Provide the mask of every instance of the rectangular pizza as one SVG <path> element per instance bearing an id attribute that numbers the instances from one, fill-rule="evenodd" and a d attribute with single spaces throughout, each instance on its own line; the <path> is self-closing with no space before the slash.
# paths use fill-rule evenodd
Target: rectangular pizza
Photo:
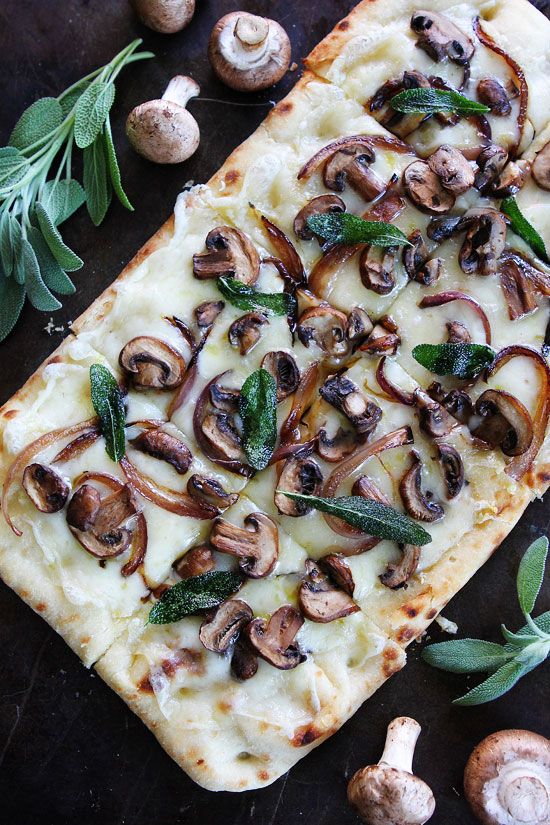
<path id="1" fill-rule="evenodd" d="M 73 325 L 71 335 L 0 410 L 2 503 L 0 575 L 126 702 L 191 778 L 208 789 L 240 791 L 268 785 L 339 728 L 386 679 L 405 665 L 406 649 L 496 549 L 534 497 L 542 495 L 550 481 L 550 377 L 545 348 L 550 274 L 544 243 L 550 243 L 550 22 L 525 0 L 427 0 L 422 9 L 409 0 L 363 0 L 307 58 L 304 76 L 209 182 L 182 193 L 172 216 L 116 280 Z M 107 434 L 92 405 L 90 368 L 97 364 L 116 378 L 125 411 L 123 456 L 114 461 L 106 450 Z M 344 514 L 344 504 L 387 522 L 370 532 Z M 452 101 L 448 107 L 401 111 L 396 99 Z M 272 428 L 259 461 L 249 432 Z M 455 104 L 460 95 L 479 104 L 472 113 Z"/>

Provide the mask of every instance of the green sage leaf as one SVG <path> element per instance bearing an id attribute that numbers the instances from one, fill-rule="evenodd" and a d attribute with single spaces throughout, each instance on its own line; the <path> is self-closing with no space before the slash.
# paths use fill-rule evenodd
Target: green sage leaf
<path id="1" fill-rule="evenodd" d="M 25 285 L 27 297 L 32 305 L 37 309 L 41 311 L 54 311 L 60 308 L 61 304 L 49 290 L 43 281 L 38 260 L 35 251 L 28 239 L 22 239 L 21 252 L 25 274 Z"/>
<path id="2" fill-rule="evenodd" d="M 5 276 L 11 276 L 14 265 L 14 241 L 12 223 L 15 220 L 6 209 L 2 214 L 0 221 L 0 258 Z"/>
<path id="3" fill-rule="evenodd" d="M 269 372 L 264 369 L 259 369 L 250 375 L 245 381 L 241 389 L 239 399 L 239 409 L 243 425 L 243 447 L 250 465 L 257 470 L 261 470 L 266 467 L 273 453 L 277 437 L 276 404 L 276 382 Z"/>
<path id="4" fill-rule="evenodd" d="M 505 663 L 494 673 L 483 682 L 471 690 L 463 696 L 453 701 L 453 704 L 461 706 L 473 706 L 483 704 L 498 698 L 510 690 L 528 670 L 522 663 L 513 660 Z"/>
<path id="5" fill-rule="evenodd" d="M 237 573 L 229 571 L 212 571 L 182 580 L 165 592 L 151 610 L 148 619 L 148 623 L 155 624 L 165 624 L 178 621 L 184 617 L 202 610 L 209 609 L 217 606 L 238 590 L 242 583 L 242 576 Z"/>
<path id="6" fill-rule="evenodd" d="M 113 461 L 117 462 L 124 456 L 126 448 L 125 441 L 125 408 L 122 394 L 115 378 L 105 366 L 98 364 L 93 364 L 90 368 L 90 380 L 92 404 L 100 422 L 101 431 L 106 443 L 106 452 Z"/>
<path id="7" fill-rule="evenodd" d="M 530 614 L 534 608 L 535 603 L 543 582 L 549 544 L 547 536 L 540 536 L 529 547 L 522 558 L 519 567 L 517 577 L 517 590 L 520 607 L 524 614 Z"/>
<path id="8" fill-rule="evenodd" d="M 73 179 L 65 179 L 57 181 L 48 181 L 43 188 L 40 200 L 50 217 L 55 226 L 59 225 L 69 218 L 86 200 L 85 192 L 79 182 Z"/>
<path id="9" fill-rule="evenodd" d="M 17 148 L 10 146 L 0 147 L 0 190 L 8 190 L 19 182 L 25 175 L 30 167 L 29 162 Z"/>
<path id="10" fill-rule="evenodd" d="M 58 99 L 51 97 L 44 97 L 36 101 L 25 110 L 16 124 L 9 139 L 9 145 L 15 147 L 20 150 L 24 150 L 36 143 L 45 139 L 60 126 L 63 120 L 63 111 Z"/>
<path id="11" fill-rule="evenodd" d="M 43 282 L 49 290 L 65 295 L 73 294 L 76 290 L 74 285 L 70 279 L 58 263 L 52 254 L 39 229 L 31 226 L 28 230 L 28 239 L 32 246 L 37 257 Z"/>
<path id="12" fill-rule="evenodd" d="M 433 114 L 441 112 L 452 112 L 463 115 L 478 114 L 490 112 L 490 107 L 472 100 L 453 90 L 415 88 L 402 91 L 393 97 L 390 101 L 390 106 L 396 111 L 403 113 L 420 113 Z"/>
<path id="13" fill-rule="evenodd" d="M 83 157 L 84 164 L 83 169 L 83 181 L 86 194 L 86 203 L 88 212 L 94 224 L 98 226 L 103 220 L 111 202 L 112 191 L 107 172 L 107 163 L 103 143 L 103 139 L 100 134 L 93 143 L 84 150 Z"/>
<path id="14" fill-rule="evenodd" d="M 50 250 L 62 268 L 67 271 L 74 271 L 79 269 L 83 266 L 83 262 L 64 242 L 59 232 L 43 204 L 37 203 L 35 207 L 35 211 L 38 222 L 43 235 Z"/>
<path id="15" fill-rule="evenodd" d="M 111 182 L 116 195 L 121 204 L 130 211 L 134 211 L 134 208 L 130 202 L 122 186 L 120 170 L 117 158 L 111 130 L 110 118 L 107 117 L 103 130 L 103 134 L 107 164 Z"/>
<path id="16" fill-rule="evenodd" d="M 463 343 L 442 343 L 440 344 L 421 344 L 414 347 L 412 353 L 414 359 L 426 369 L 438 375 L 452 375 L 462 379 L 473 378 L 492 363 L 495 357 L 495 351 L 487 345 Z"/>
<path id="17" fill-rule="evenodd" d="M 410 245 L 406 235 L 396 227 L 391 224 L 380 221 L 368 221 L 349 213 L 337 213 L 333 214 L 314 215 L 307 218 L 307 225 L 312 232 L 330 243 L 350 245 L 362 243 L 383 247 L 388 247 L 396 245 Z"/>
<path id="18" fill-rule="evenodd" d="M 17 283 L 24 284 L 25 280 L 25 262 L 22 249 L 23 234 L 21 225 L 18 219 L 12 218 L 11 223 L 11 235 L 13 254 L 13 265 L 12 274 Z"/>
<path id="19" fill-rule="evenodd" d="M 504 199 L 501 203 L 500 209 L 509 218 L 511 229 L 528 244 L 538 257 L 542 259 L 545 263 L 550 263 L 544 241 L 536 229 L 530 223 L 521 212 L 514 196 L 511 196 Z"/>
<path id="20" fill-rule="evenodd" d="M 18 283 L 12 278 L 6 278 L 0 272 L 0 342 L 4 340 L 12 330 L 16 323 L 20 315 L 25 299 L 25 289 L 23 285 Z"/>
<path id="21" fill-rule="evenodd" d="M 60 95 L 58 99 L 61 107 L 64 118 L 68 116 L 72 111 L 80 97 L 89 86 L 91 81 L 83 80 L 78 83 L 69 91 Z"/>
<path id="22" fill-rule="evenodd" d="M 511 652 L 506 650 L 503 645 L 476 639 L 462 639 L 443 642 L 430 645 L 423 650 L 422 657 L 427 664 L 442 670 L 455 673 L 487 672 L 495 670 L 515 655 Z"/>
<path id="23" fill-rule="evenodd" d="M 286 293 L 262 293 L 251 287 L 233 278 L 222 276 L 217 279 L 218 289 L 231 304 L 239 308 L 247 311 L 259 309 L 266 314 L 281 316 L 290 314 L 294 309 L 296 302 L 294 297 Z"/>
<path id="24" fill-rule="evenodd" d="M 508 630 L 503 623 L 501 626 L 501 632 L 506 644 L 506 649 L 517 651 L 536 642 L 540 641 L 540 637 L 533 634 L 530 635 L 517 633 Z"/>
<path id="25" fill-rule="evenodd" d="M 389 506 L 357 496 L 348 496 L 332 498 L 326 498 L 293 493 L 282 490 L 277 490 L 291 499 L 302 502 L 320 511 L 337 517 L 368 534 L 395 542 L 412 544 L 422 546 L 432 541 L 431 535 L 420 525 L 408 516 L 397 511 Z"/>
<path id="26" fill-rule="evenodd" d="M 74 134 L 76 144 L 79 148 L 84 149 L 91 145 L 99 136 L 115 98 L 115 89 L 113 84 L 109 82 L 95 82 L 88 87 L 79 98 L 76 104 L 75 111 Z"/>

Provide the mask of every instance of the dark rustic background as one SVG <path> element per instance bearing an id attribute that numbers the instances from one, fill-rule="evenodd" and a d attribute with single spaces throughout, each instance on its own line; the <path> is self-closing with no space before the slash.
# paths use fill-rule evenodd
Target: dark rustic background
<path id="1" fill-rule="evenodd" d="M 467 679 L 429 669 L 419 658 L 420 645 L 412 644 L 406 669 L 391 679 L 339 732 L 268 789 L 238 795 L 209 793 L 194 785 L 168 757 L 143 725 L 95 674 L 84 669 L 61 639 L 6 587 L 0 584 L 0 820 L 11 825 L 166 825 L 174 823 L 282 825 L 349 825 L 359 822 L 346 803 L 346 781 L 357 768 L 379 760 L 387 723 L 396 715 L 413 715 L 423 726 L 415 763 L 416 772 L 431 784 L 438 802 L 432 825 L 471 825 L 474 821 L 463 798 L 461 781 L 464 765 L 474 745 L 490 732 L 509 727 L 524 727 L 550 736 L 550 685 L 548 664 L 529 675 L 507 697 L 476 709 L 454 709 L 450 700 L 465 691 Z M 187 181 L 205 182 L 232 150 L 259 124 L 273 103 L 290 89 L 298 75 L 289 73 L 277 88 L 258 95 L 242 96 L 223 87 L 212 75 L 206 57 L 206 40 L 216 19 L 239 5 L 225 0 L 198 0 L 196 16 L 187 30 L 172 36 L 157 35 L 138 25 L 126 0 L 1 0 L 0 11 L 0 145 L 4 144 L 20 112 L 39 96 L 55 94 L 95 67 L 104 63 L 137 35 L 158 58 L 124 70 L 118 81 L 113 123 L 125 186 L 137 212 L 130 214 L 115 202 L 100 229 L 95 229 L 82 209 L 64 228 L 68 242 L 87 262 L 75 279 L 78 291 L 53 318 L 62 325 L 81 313 L 170 214 L 178 192 Z M 522 622 L 515 600 L 514 577 L 521 554 L 534 537 L 549 530 L 549 516 L 544 502 L 535 502 L 495 556 L 444 612 L 459 624 L 460 634 L 497 640 L 500 620 L 515 629 Z M 189 106 L 201 126 L 202 140 L 197 154 L 181 167 L 165 168 L 146 163 L 131 152 L 122 133 L 127 112 L 138 103 L 161 95 L 169 79 L 176 73 L 190 74 L 199 81 L 203 94 Z M 353 0 L 254 1 L 241 3 L 241 8 L 277 19 L 289 31 L 296 63 L 349 11 Z M 0 404 L 16 391 L 63 337 L 43 331 L 49 317 L 27 307 L 15 331 L 0 347 Z M 539 599 L 539 611 L 550 608 L 549 587 Z M 443 638 L 435 625 L 431 639 Z"/>

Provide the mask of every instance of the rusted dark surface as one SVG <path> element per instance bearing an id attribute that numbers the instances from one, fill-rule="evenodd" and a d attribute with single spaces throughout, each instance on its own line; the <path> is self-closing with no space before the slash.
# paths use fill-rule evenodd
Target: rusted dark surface
<path id="1" fill-rule="evenodd" d="M 507 697 L 476 709 L 454 709 L 450 700 L 465 690 L 468 680 L 430 669 L 419 660 L 419 645 L 411 646 L 408 667 L 389 681 L 345 727 L 270 788 L 238 795 L 209 793 L 195 786 L 164 753 L 151 734 L 98 677 L 84 669 L 59 637 L 5 586 L 0 586 L 0 820 L 11 825 L 174 825 L 178 823 L 280 825 L 350 825 L 359 821 L 346 803 L 346 779 L 358 768 L 380 757 L 386 724 L 396 715 L 411 714 L 423 725 L 414 768 L 435 790 L 437 805 L 433 825 L 474 825 L 462 796 L 461 775 L 473 745 L 490 732 L 507 727 L 525 727 L 550 736 L 550 684 L 548 664 L 529 675 Z M 67 299 L 53 320 L 63 325 L 83 311 L 170 213 L 175 199 L 186 180 L 206 181 L 234 147 L 250 134 L 271 107 L 292 85 L 298 74 L 288 74 L 277 89 L 247 97 L 227 90 L 212 76 L 204 54 L 208 33 L 218 17 L 239 5 L 225 0 L 202 0 L 190 29 L 172 37 L 157 36 L 137 24 L 125 0 L 4 0 L 0 5 L 0 146 L 20 112 L 37 97 L 55 93 L 106 60 L 138 34 L 158 59 L 124 71 L 119 80 L 113 122 L 124 182 L 137 211 L 131 215 L 115 203 L 102 226 L 96 230 L 82 211 L 66 227 L 67 240 L 87 263 L 76 276 L 77 294 Z M 160 95 L 172 74 L 189 73 L 199 81 L 204 99 L 190 104 L 203 132 L 201 146 L 195 157 L 178 168 L 160 168 L 141 160 L 130 151 L 123 137 L 124 116 L 137 102 Z M 522 622 L 515 600 L 514 579 L 520 555 L 533 537 L 548 530 L 549 518 L 545 502 L 535 502 L 497 554 L 444 612 L 458 623 L 462 635 L 498 640 L 499 620 L 516 629 Z M 289 30 L 296 62 L 354 5 L 350 0 L 299 0 L 295 3 L 256 1 L 241 4 L 247 10 L 275 17 Z M 43 331 L 49 317 L 26 308 L 15 332 L 0 347 L 0 402 L 7 399 L 62 339 Z M 549 587 L 539 599 L 539 611 L 550 608 Z M 443 638 L 436 627 L 430 638 Z"/>

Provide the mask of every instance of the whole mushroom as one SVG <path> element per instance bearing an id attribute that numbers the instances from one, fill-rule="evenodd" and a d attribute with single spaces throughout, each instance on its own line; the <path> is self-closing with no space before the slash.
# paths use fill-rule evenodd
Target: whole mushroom
<path id="1" fill-rule="evenodd" d="M 275 21 L 245 12 L 237 11 L 223 16 L 214 26 L 209 41 L 208 54 L 211 65 L 218 78 L 229 87 L 238 91 L 255 91 L 267 88 L 279 82 L 289 67 L 291 52 L 290 41 L 284 29 Z"/>
<path id="2" fill-rule="evenodd" d="M 177 32 L 184 28 L 192 19 L 195 9 L 195 0 L 130 0 L 132 7 L 144 25 L 159 33 L 169 34 Z"/>
<path id="3" fill-rule="evenodd" d="M 348 784 L 348 800 L 368 825 L 422 825 L 430 819 L 435 809 L 435 801 L 432 791 L 426 783 L 412 773 L 412 762 L 416 743 L 421 730 L 420 726 L 413 718 L 400 717 L 393 720 L 388 727 L 386 742 L 382 756 L 378 764 L 366 767 L 356 772 Z"/>
<path id="4" fill-rule="evenodd" d="M 126 134 L 130 143 L 136 152 L 150 161 L 161 164 L 175 164 L 183 162 L 193 155 L 199 146 L 200 134 L 197 122 L 185 107 L 190 99 L 201 93 L 198 84 L 190 77 L 178 75 L 171 80 L 162 98 L 145 102 L 135 107 L 129 115 L 126 124 Z"/>
<path id="5" fill-rule="evenodd" d="M 483 825 L 545 825 L 550 822 L 550 741 L 541 735 L 525 730 L 504 730 L 490 735 L 475 748 L 466 765 L 464 776 L 464 788 L 466 797 L 475 815 Z"/>

